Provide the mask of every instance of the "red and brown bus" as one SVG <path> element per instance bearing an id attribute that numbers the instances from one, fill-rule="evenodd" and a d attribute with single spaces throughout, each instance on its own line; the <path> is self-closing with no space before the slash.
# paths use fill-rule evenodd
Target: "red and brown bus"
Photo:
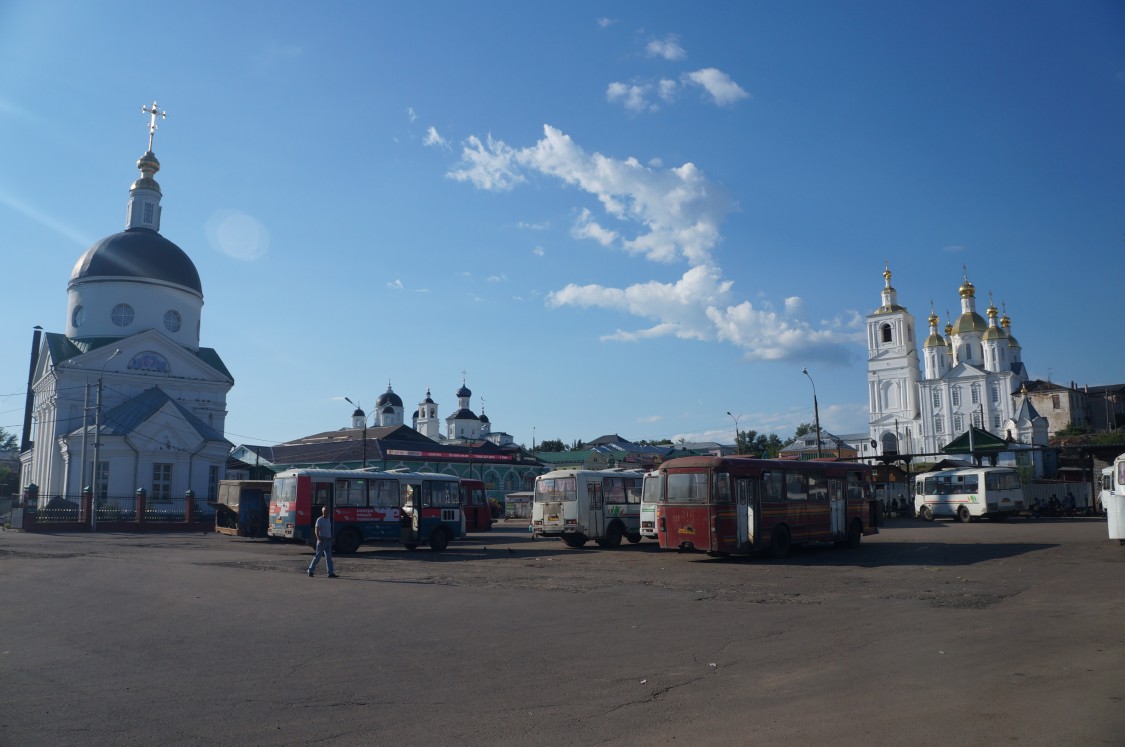
<path id="1" fill-rule="evenodd" d="M 480 480 L 469 478 L 460 478 L 460 499 L 461 507 L 465 520 L 465 532 L 483 532 L 491 530 L 493 522 L 492 511 L 487 495 L 485 484 Z"/>
<path id="2" fill-rule="evenodd" d="M 718 556 L 747 554 L 766 550 L 774 557 L 785 557 L 791 546 L 812 542 L 832 542 L 858 547 L 863 535 L 878 533 L 879 515 L 873 490 L 872 469 L 869 465 L 848 462 L 765 460 L 743 457 L 720 457 L 699 456 L 671 459 L 660 466 L 659 473 L 663 490 L 657 506 L 657 535 L 661 548 L 703 552 Z"/>

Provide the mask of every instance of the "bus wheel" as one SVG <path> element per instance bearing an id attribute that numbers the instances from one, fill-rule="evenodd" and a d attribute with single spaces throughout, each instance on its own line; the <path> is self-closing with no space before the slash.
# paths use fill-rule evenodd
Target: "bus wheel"
<path id="1" fill-rule="evenodd" d="M 791 541 L 791 537 L 788 528 L 784 525 L 777 525 L 772 532 L 769 548 L 769 552 L 770 556 L 776 559 L 784 558 L 789 552 Z"/>
<path id="2" fill-rule="evenodd" d="M 615 548 L 620 546 L 622 538 L 622 530 L 619 524 L 615 522 L 607 528 L 605 537 L 596 541 L 599 547 L 607 549 Z"/>
<path id="3" fill-rule="evenodd" d="M 348 527 L 339 536 L 336 541 L 336 552 L 339 554 L 351 554 L 357 551 L 361 543 L 362 539 L 358 531 L 353 527 Z"/>
<path id="4" fill-rule="evenodd" d="M 584 546 L 587 540 L 586 536 L 579 534 L 565 534 L 561 537 L 566 545 L 571 548 L 580 548 Z"/>
<path id="5" fill-rule="evenodd" d="M 934 515 L 931 507 L 927 505 L 923 505 L 919 510 L 919 515 L 923 520 L 931 522 L 934 520 Z"/>
<path id="6" fill-rule="evenodd" d="M 638 533 L 630 533 L 626 534 L 626 538 L 629 543 L 634 544 L 640 543 L 642 539 L 641 535 Z"/>
<path id="7" fill-rule="evenodd" d="M 959 523 L 968 523 L 971 518 L 968 508 L 963 505 L 958 508 L 956 516 Z"/>
<path id="8" fill-rule="evenodd" d="M 412 551 L 416 550 L 419 544 L 416 543 L 403 543 L 403 545 L 407 550 Z"/>
<path id="9" fill-rule="evenodd" d="M 852 548 L 856 548 L 860 546 L 863 534 L 862 522 L 858 519 L 853 519 L 848 529 L 846 542 L 848 547 Z"/>
<path id="10" fill-rule="evenodd" d="M 431 549 L 438 552 L 445 550 L 448 545 L 449 539 L 449 532 L 443 527 L 439 527 L 432 532 L 428 543 Z"/>

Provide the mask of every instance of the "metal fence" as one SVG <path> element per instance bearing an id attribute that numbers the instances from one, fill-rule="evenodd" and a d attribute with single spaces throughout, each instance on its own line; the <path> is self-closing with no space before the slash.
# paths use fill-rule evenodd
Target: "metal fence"
<path id="1" fill-rule="evenodd" d="M 197 498 L 184 496 L 156 499 L 136 494 L 109 495 L 92 500 L 87 496 L 55 496 L 23 506 L 18 496 L 9 502 L 0 502 L 0 513 L 7 509 L 12 527 L 64 531 L 101 527 L 109 530 L 130 531 L 148 529 L 173 529 L 189 526 L 194 529 L 214 523 L 215 506 Z M 89 516 L 93 503 L 94 521 Z"/>

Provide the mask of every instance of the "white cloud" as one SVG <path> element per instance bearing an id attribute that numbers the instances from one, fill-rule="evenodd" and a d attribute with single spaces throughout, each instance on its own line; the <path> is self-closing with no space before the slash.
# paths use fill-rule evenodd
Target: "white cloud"
<path id="1" fill-rule="evenodd" d="M 401 280 L 396 278 L 394 281 L 388 282 L 386 283 L 386 287 L 395 289 L 400 290 L 404 289 L 404 285 Z"/>
<path id="2" fill-rule="evenodd" d="M 407 107 L 405 111 L 408 119 L 408 121 L 412 123 L 417 120 L 417 115 L 412 107 Z"/>
<path id="3" fill-rule="evenodd" d="M 507 191 L 526 179 L 516 171 L 517 164 L 513 163 L 516 153 L 501 141 L 496 141 L 489 135 L 484 143 L 475 136 L 470 136 L 462 151 L 461 167 L 448 172 L 447 176 L 458 181 L 469 181 L 480 189 Z"/>
<path id="4" fill-rule="evenodd" d="M 644 84 L 640 85 L 617 82 L 611 82 L 607 88 L 606 96 L 609 103 L 620 103 L 627 109 L 634 112 L 655 111 L 660 108 L 649 100 L 654 91 L 652 84 Z"/>
<path id="5" fill-rule="evenodd" d="M 700 86 L 711 96 L 715 104 L 722 106 L 733 104 L 739 100 L 750 97 L 748 93 L 744 90 L 725 73 L 715 68 L 705 68 L 694 72 L 686 73 L 683 77 L 684 82 Z"/>
<path id="6" fill-rule="evenodd" d="M 661 57 L 666 60 L 673 61 L 682 59 L 686 57 L 686 52 L 678 42 L 678 35 L 670 34 L 662 40 L 650 40 L 646 46 L 646 55 L 653 57 Z"/>
<path id="7" fill-rule="evenodd" d="M 535 246 L 532 250 L 533 254 L 539 257 L 545 256 L 546 250 L 541 246 Z"/>
<path id="8" fill-rule="evenodd" d="M 662 415 L 650 415 L 648 416 L 638 417 L 637 422 L 649 424 L 650 423 L 655 423 L 663 421 L 666 417 Z"/>
<path id="9" fill-rule="evenodd" d="M 599 17 L 596 22 L 599 27 L 604 29 L 618 22 L 617 19 L 613 19 L 606 17 Z"/>
<path id="10" fill-rule="evenodd" d="M 517 228 L 536 231 L 549 229 L 551 224 L 547 221 L 540 223 L 530 223 L 522 221 L 517 223 Z"/>
<path id="11" fill-rule="evenodd" d="M 672 168 L 644 165 L 632 157 L 622 159 L 585 151 L 558 129 L 545 124 L 543 137 L 530 147 L 516 149 L 489 137 L 485 144 L 475 137 L 466 141 L 461 160 L 448 176 L 494 191 L 507 191 L 534 175 L 553 177 L 594 197 L 603 208 L 600 215 L 587 207 L 579 208 L 570 235 L 662 263 L 683 262 L 689 267 L 676 282 L 647 281 L 620 288 L 596 284 L 570 284 L 546 296 L 547 305 L 598 308 L 624 313 L 650 322 L 641 329 L 618 329 L 601 337 L 606 341 L 636 342 L 661 337 L 723 342 L 740 348 L 749 360 L 845 361 L 863 334 L 863 319 L 854 311 L 848 318 L 811 325 L 805 318 L 804 301 L 798 296 L 783 297 L 780 313 L 767 302 L 754 303 L 733 297 L 733 281 L 725 279 L 711 252 L 721 239 L 720 226 L 727 214 L 737 207 L 722 188 L 691 163 Z M 542 257 L 542 247 L 531 250 Z"/>
<path id="12" fill-rule="evenodd" d="M 427 128 L 423 143 L 426 146 L 437 146 L 450 151 L 450 146 L 447 140 L 439 134 L 435 127 L 431 126 Z"/>

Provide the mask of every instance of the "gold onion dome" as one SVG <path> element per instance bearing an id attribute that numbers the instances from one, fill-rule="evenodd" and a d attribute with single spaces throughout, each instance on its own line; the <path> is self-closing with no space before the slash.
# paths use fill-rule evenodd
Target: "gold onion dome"
<path id="1" fill-rule="evenodd" d="M 928 322 L 930 329 L 930 333 L 924 343 L 925 348 L 945 346 L 946 342 L 944 338 L 937 331 L 938 328 L 939 318 L 931 307 L 931 313 L 928 318 Z"/>
<path id="2" fill-rule="evenodd" d="M 966 277 L 963 284 L 959 287 L 959 293 L 961 298 L 968 298 L 975 297 L 975 288 L 971 282 Z"/>

